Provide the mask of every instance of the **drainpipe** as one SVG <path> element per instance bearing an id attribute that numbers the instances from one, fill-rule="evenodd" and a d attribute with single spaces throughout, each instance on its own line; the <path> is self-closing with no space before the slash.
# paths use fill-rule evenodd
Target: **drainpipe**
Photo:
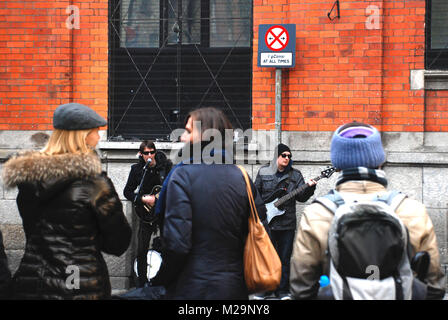
<path id="1" fill-rule="evenodd" d="M 275 75 L 275 126 L 277 137 L 277 144 L 281 143 L 281 137 L 282 131 L 281 126 L 282 116 L 281 118 L 282 100 L 282 69 L 280 68 L 276 68 Z"/>

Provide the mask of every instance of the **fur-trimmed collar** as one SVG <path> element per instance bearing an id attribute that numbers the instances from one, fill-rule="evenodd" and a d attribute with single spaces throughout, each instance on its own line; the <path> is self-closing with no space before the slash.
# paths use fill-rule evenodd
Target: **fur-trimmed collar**
<path id="1" fill-rule="evenodd" d="M 2 175 L 4 185 L 9 188 L 16 186 L 22 183 L 40 181 L 44 182 L 49 181 L 53 181 L 68 178 L 84 178 L 97 175 L 101 173 L 101 161 L 97 154 L 93 153 L 89 154 L 65 154 L 48 156 L 38 151 L 26 151 L 13 155 L 4 165 Z"/>

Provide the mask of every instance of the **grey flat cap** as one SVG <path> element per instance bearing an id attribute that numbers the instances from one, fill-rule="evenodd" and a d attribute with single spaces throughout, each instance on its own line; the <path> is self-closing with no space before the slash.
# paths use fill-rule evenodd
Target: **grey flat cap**
<path id="1" fill-rule="evenodd" d="M 106 120 L 97 114 L 94 110 L 84 105 L 77 103 L 69 103 L 58 106 L 54 112 L 53 119 L 53 125 L 55 129 L 68 130 L 80 130 L 91 129 L 103 126 L 107 124 Z"/>

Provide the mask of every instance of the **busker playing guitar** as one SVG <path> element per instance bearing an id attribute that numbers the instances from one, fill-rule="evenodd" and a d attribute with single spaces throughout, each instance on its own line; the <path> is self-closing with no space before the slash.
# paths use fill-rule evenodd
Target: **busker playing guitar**
<path id="1" fill-rule="evenodd" d="M 283 209 L 286 209 L 284 214 L 274 217 L 269 224 L 271 239 L 278 253 L 282 263 L 282 274 L 280 286 L 274 293 L 270 292 L 260 295 L 256 295 L 254 299 L 264 299 L 273 297 L 274 294 L 276 298 L 284 300 L 290 300 L 291 298 L 289 291 L 289 272 L 290 266 L 289 262 L 292 250 L 296 227 L 296 201 L 305 202 L 313 195 L 316 188 L 316 181 L 312 180 L 305 182 L 304 178 L 299 170 L 292 168 L 292 153 L 288 146 L 280 143 L 276 148 L 274 155 L 274 159 L 271 163 L 261 167 L 258 173 L 255 181 L 255 185 L 260 193 L 262 198 L 265 203 L 271 198 L 273 193 L 280 189 L 284 189 L 286 194 L 306 183 L 309 184 L 307 188 L 283 205 Z"/>
<path id="2" fill-rule="evenodd" d="M 148 282 L 147 273 L 147 257 L 151 236 L 157 231 L 158 223 L 157 219 L 152 219 L 153 212 L 157 199 L 157 194 L 151 194 L 157 191 L 156 186 L 161 186 L 172 167 L 172 163 L 163 152 L 156 150 L 155 144 L 152 141 L 146 140 L 140 144 L 139 153 L 139 162 L 131 166 L 131 170 L 124 190 L 124 196 L 133 203 L 134 210 L 137 215 L 139 221 L 137 239 L 137 269 L 138 277 L 136 283 L 136 287 L 142 287 Z M 142 181 L 143 175 L 145 179 Z"/>

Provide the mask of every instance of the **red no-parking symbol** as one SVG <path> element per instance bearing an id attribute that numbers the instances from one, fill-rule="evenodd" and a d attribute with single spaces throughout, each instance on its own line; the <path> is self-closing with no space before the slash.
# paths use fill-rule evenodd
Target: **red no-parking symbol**
<path id="1" fill-rule="evenodd" d="M 286 48 L 287 45 L 289 41 L 289 36 L 288 32 L 284 27 L 280 25 L 276 25 L 268 29 L 265 36 L 265 42 L 268 48 L 274 51 L 280 51 Z"/>

